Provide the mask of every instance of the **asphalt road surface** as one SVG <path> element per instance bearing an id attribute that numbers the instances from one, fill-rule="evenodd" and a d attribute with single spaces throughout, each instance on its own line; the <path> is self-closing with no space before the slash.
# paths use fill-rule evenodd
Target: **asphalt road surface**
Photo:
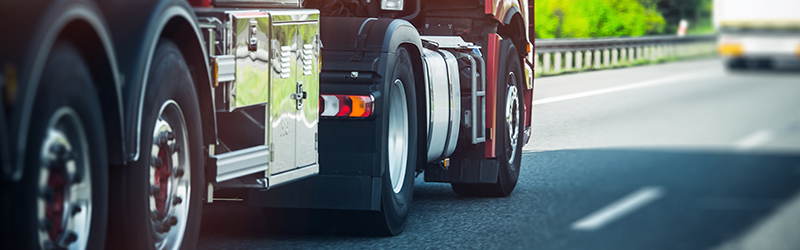
<path id="1" fill-rule="evenodd" d="M 266 223 L 261 209 L 244 206 L 236 202 L 219 202 L 205 206 L 199 249 L 321 248 L 368 249 L 425 249 L 429 248 L 494 249 L 800 249 L 800 74 L 796 71 L 763 71 L 727 72 L 716 58 L 691 61 L 540 78 L 536 80 L 533 134 L 530 143 L 525 146 L 519 183 L 511 196 L 503 198 L 465 198 L 453 193 L 449 184 L 427 183 L 417 178 L 412 209 L 405 232 L 397 237 L 371 237 L 339 235 L 322 232 L 311 234 L 288 234 L 269 230 L 277 225 Z"/>

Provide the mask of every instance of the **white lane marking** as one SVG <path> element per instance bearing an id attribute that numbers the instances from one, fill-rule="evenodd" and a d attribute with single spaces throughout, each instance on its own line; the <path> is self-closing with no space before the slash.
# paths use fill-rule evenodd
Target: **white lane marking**
<path id="1" fill-rule="evenodd" d="M 735 145 L 738 150 L 746 150 L 751 149 L 760 145 L 772 139 L 773 137 L 772 130 L 764 129 L 758 131 L 743 138 L 735 142 Z"/>
<path id="2" fill-rule="evenodd" d="M 541 99 L 533 101 L 533 105 L 538 105 L 581 98 L 610 93 L 658 85 L 670 83 L 678 83 L 695 78 L 701 78 L 704 76 L 714 76 L 702 71 L 701 73 L 689 74 L 647 81 L 620 86 L 571 94 L 560 96 Z"/>
<path id="3" fill-rule="evenodd" d="M 591 231 L 599 229 L 607 224 L 624 216 L 650 203 L 663 196 L 664 190 L 660 187 L 644 187 L 611 204 L 573 223 L 570 227 L 574 230 L 585 231 Z"/>

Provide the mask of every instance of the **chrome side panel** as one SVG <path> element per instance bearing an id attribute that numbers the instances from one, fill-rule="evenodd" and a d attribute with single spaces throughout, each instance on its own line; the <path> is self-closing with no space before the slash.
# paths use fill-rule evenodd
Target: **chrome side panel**
<path id="1" fill-rule="evenodd" d="M 298 25 L 299 40 L 296 60 L 297 64 L 298 89 L 305 93 L 306 97 L 298 101 L 298 112 L 295 125 L 297 129 L 296 144 L 296 165 L 300 168 L 307 166 L 316 164 L 318 156 L 317 152 L 318 126 L 319 116 L 318 112 L 319 96 L 319 55 L 320 51 L 318 37 L 319 32 L 317 23 L 305 23 Z"/>
<path id="2" fill-rule="evenodd" d="M 296 61 L 290 60 L 296 56 L 295 48 L 296 50 L 296 25 L 288 23 L 274 25 L 271 41 L 273 45 L 273 66 L 272 68 L 270 104 L 267 110 L 268 123 L 271 128 L 268 138 L 269 143 L 273 147 L 272 166 L 270 173 L 278 173 L 295 168 L 295 145 L 296 131 L 295 120 L 297 112 L 294 99 L 290 99 L 290 95 L 296 92 L 296 79 L 293 75 L 292 68 L 296 67 Z"/>
<path id="3" fill-rule="evenodd" d="M 253 105 L 263 104 L 267 102 L 269 93 L 268 85 L 265 79 L 269 79 L 269 54 L 270 46 L 268 37 L 270 33 L 269 14 L 264 12 L 242 12 L 238 13 L 233 13 L 231 19 L 232 27 L 231 31 L 233 34 L 232 53 L 235 57 L 236 65 L 236 82 L 230 89 L 230 99 L 232 108 Z"/>
<path id="4" fill-rule="evenodd" d="M 270 11 L 273 29 L 270 38 L 272 46 L 272 56 L 270 105 L 267 112 L 268 122 L 271 129 L 267 139 L 273 150 L 273 160 L 270 174 L 275 174 L 294 169 L 310 166 L 316 166 L 318 154 L 316 145 L 318 117 L 317 110 L 319 94 L 319 79 L 318 58 L 319 54 L 318 37 L 319 14 L 317 10 L 282 10 L 280 11 Z"/>
<path id="5" fill-rule="evenodd" d="M 224 80 L 215 93 L 230 101 L 222 104 L 230 106 L 216 110 L 231 119 L 218 121 L 229 129 L 220 135 L 217 154 L 212 156 L 217 168 L 215 181 L 222 182 L 260 172 L 264 173 L 260 187 L 265 188 L 279 183 L 293 181 L 319 172 L 317 146 L 319 87 L 319 59 L 321 43 L 319 39 L 319 10 L 249 9 L 230 10 L 205 9 L 198 11 L 210 30 L 208 39 L 222 45 L 216 47 L 223 55 L 214 55 L 222 73 L 229 56 L 235 61 L 235 77 L 218 77 Z"/>
<path id="6" fill-rule="evenodd" d="M 427 127 L 428 135 L 428 147 L 427 160 L 430 162 L 449 156 L 455 148 L 460 122 L 460 88 L 458 70 L 458 63 L 452 53 L 444 50 L 437 50 L 423 49 L 424 74 L 424 78 L 428 87 L 426 93 L 426 101 L 429 106 L 426 116 L 429 122 Z"/>

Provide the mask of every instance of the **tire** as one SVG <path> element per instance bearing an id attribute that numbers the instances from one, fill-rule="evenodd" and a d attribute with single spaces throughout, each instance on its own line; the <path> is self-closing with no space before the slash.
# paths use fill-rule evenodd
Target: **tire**
<path id="1" fill-rule="evenodd" d="M 204 182 L 203 171 L 204 162 L 201 133 L 199 105 L 193 81 L 184 58 L 176 45 L 167 38 L 159 41 L 151 64 L 144 96 L 139 154 L 138 159 L 127 166 L 113 177 L 123 184 L 112 194 L 113 213 L 111 218 L 113 235 L 110 241 L 113 249 L 195 249 L 199 233 Z"/>
<path id="2" fill-rule="evenodd" d="M 725 60 L 725 65 L 728 70 L 743 70 L 747 68 L 747 62 L 745 59 L 735 58 L 731 58 L 733 59 L 729 59 Z"/>
<path id="3" fill-rule="evenodd" d="M 516 186 L 520 170 L 521 154 L 523 143 L 523 113 L 522 93 L 524 81 L 524 77 L 518 52 L 511 39 L 505 38 L 501 45 L 501 55 L 506 55 L 503 62 L 500 66 L 498 72 L 506 72 L 498 74 L 497 101 L 496 109 L 497 121 L 495 125 L 496 131 L 496 154 L 499 167 L 498 179 L 496 183 L 487 184 L 477 183 L 451 183 L 453 190 L 460 195 L 467 196 L 498 197 L 504 197 L 510 195 Z"/>
<path id="4" fill-rule="evenodd" d="M 380 236 L 392 236 L 401 234 L 405 227 L 412 200 L 414 181 L 414 174 L 416 166 L 417 139 L 417 116 L 414 75 L 410 55 L 407 49 L 403 47 L 399 47 L 396 52 L 396 59 L 388 91 L 385 95 L 388 114 L 383 116 L 384 122 L 388 127 L 385 136 L 382 141 L 386 142 L 386 146 L 382 147 L 384 158 L 384 170 L 382 175 L 381 194 L 381 209 L 368 215 L 374 225 L 374 230 L 367 231 Z M 397 142 L 394 146 L 392 142 Z"/>
<path id="5" fill-rule="evenodd" d="M 21 181 L 11 187 L 11 199 L 14 203 L 3 216 L 10 216 L 13 231 L 2 237 L 11 237 L 3 243 L 10 244 L 9 249 L 103 249 L 105 241 L 108 200 L 108 169 L 105 131 L 100 103 L 88 66 L 73 44 L 65 42 L 57 42 L 47 60 L 40 84 L 36 91 L 25 155 L 25 167 Z"/>

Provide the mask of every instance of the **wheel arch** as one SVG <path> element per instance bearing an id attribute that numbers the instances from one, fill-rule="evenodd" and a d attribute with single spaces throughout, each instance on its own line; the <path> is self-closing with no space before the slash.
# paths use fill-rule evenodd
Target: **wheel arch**
<path id="1" fill-rule="evenodd" d="M 498 34 L 504 37 L 508 37 L 513 40 L 513 43 L 517 49 L 520 59 L 520 63 L 523 70 L 523 80 L 528 82 L 529 76 L 531 80 L 533 72 L 528 71 L 526 67 L 529 63 L 529 54 L 534 52 L 528 50 L 533 48 L 528 39 L 527 22 L 523 17 L 523 13 L 517 7 L 512 7 L 506 15 L 502 24 L 498 30 Z M 525 126 L 524 124 L 525 135 L 524 142 L 527 142 L 530 137 L 530 129 L 532 122 L 532 113 L 533 107 L 532 103 L 533 93 L 533 80 L 528 85 L 526 82 L 526 87 L 521 89 L 523 94 L 524 102 Z"/>
<path id="2" fill-rule="evenodd" d="M 68 41 L 74 44 L 86 61 L 95 85 L 98 97 L 101 102 L 107 143 L 112 150 L 108 150 L 110 164 L 122 164 L 124 160 L 124 139 L 122 116 L 121 82 L 118 72 L 118 68 L 109 32 L 97 6 L 87 1 L 72 1 L 61 4 L 50 6 L 44 16 L 49 17 L 40 23 L 32 41 L 38 41 L 28 50 L 29 59 L 26 64 L 28 70 L 24 72 L 26 81 L 18 93 L 19 104 L 12 119 L 20 122 L 11 124 L 10 130 L 17 134 L 13 155 L 13 165 L 10 171 L 6 170 L 4 176 L 13 181 L 19 180 L 22 176 L 23 162 L 28 139 L 28 129 L 33 117 L 32 111 L 35 101 L 35 97 L 47 59 L 56 43 L 60 41 Z M 115 143 L 120 146 L 113 147 Z"/>
<path id="3" fill-rule="evenodd" d="M 420 48 L 410 43 L 401 43 L 400 45 L 408 50 L 410 54 L 414 75 L 416 95 L 416 106 L 418 111 L 417 115 L 420 117 L 421 112 L 428 112 L 425 109 L 427 105 L 424 99 L 426 86 L 424 76 L 424 65 L 422 59 L 422 52 Z M 426 166 L 427 159 L 426 157 L 428 151 L 426 123 L 425 119 L 417 119 L 417 159 L 416 170 L 423 170 Z"/>
<path id="4" fill-rule="evenodd" d="M 138 65 L 140 77 L 136 77 L 138 87 L 133 89 L 134 93 L 129 94 L 130 98 L 136 98 L 129 119 L 133 123 L 127 131 L 128 136 L 133 137 L 128 144 L 127 161 L 138 161 L 140 154 L 144 93 L 146 92 L 150 65 L 152 61 L 160 38 L 169 39 L 178 44 L 182 44 L 179 47 L 192 75 L 198 96 L 201 114 L 202 132 L 204 144 L 216 143 L 216 118 L 213 106 L 213 93 L 207 60 L 206 52 L 202 45 L 202 38 L 198 27 L 194 23 L 195 17 L 189 5 L 184 1 L 162 0 L 156 7 L 155 13 L 148 23 L 147 31 L 141 45 L 143 53 L 142 63 Z"/>
<path id="5" fill-rule="evenodd" d="M 514 44 L 523 58 L 523 54 L 527 55 L 527 48 L 528 44 L 527 35 L 525 28 L 525 22 L 519 9 L 515 7 L 511 7 L 503 20 L 503 24 L 498 29 L 498 34 L 504 37 L 508 37 L 514 40 Z"/>
<path id="6" fill-rule="evenodd" d="M 182 54 L 192 76 L 197 93 L 201 114 L 201 121 L 203 128 L 203 144 L 216 143 L 216 122 L 213 94 L 213 89 L 208 60 L 208 56 L 206 51 L 203 47 L 202 37 L 198 28 L 192 21 L 187 20 L 185 16 L 173 16 L 166 24 L 160 37 L 169 39 L 176 43 L 184 46 L 178 46 Z"/>
<path id="7" fill-rule="evenodd" d="M 412 24 L 405 20 L 399 19 L 395 19 L 387 26 L 383 41 L 382 51 L 388 51 L 387 56 L 383 56 L 384 67 L 385 71 L 384 76 L 391 76 L 393 68 L 389 63 L 395 61 L 396 57 L 396 50 L 400 47 L 404 47 L 409 51 L 413 72 L 418 72 L 414 74 L 416 94 L 416 105 L 418 113 L 425 112 L 426 105 L 425 98 L 419 98 L 420 96 L 424 97 L 425 82 L 423 77 L 422 46 L 422 42 L 418 31 Z M 427 152 L 427 132 L 425 119 L 417 119 L 417 153 L 416 151 L 417 160 L 416 169 L 423 169 L 425 165 Z M 391 77 L 384 77 L 384 86 L 390 86 Z M 375 169 L 375 173 L 382 173 L 383 169 Z"/>

